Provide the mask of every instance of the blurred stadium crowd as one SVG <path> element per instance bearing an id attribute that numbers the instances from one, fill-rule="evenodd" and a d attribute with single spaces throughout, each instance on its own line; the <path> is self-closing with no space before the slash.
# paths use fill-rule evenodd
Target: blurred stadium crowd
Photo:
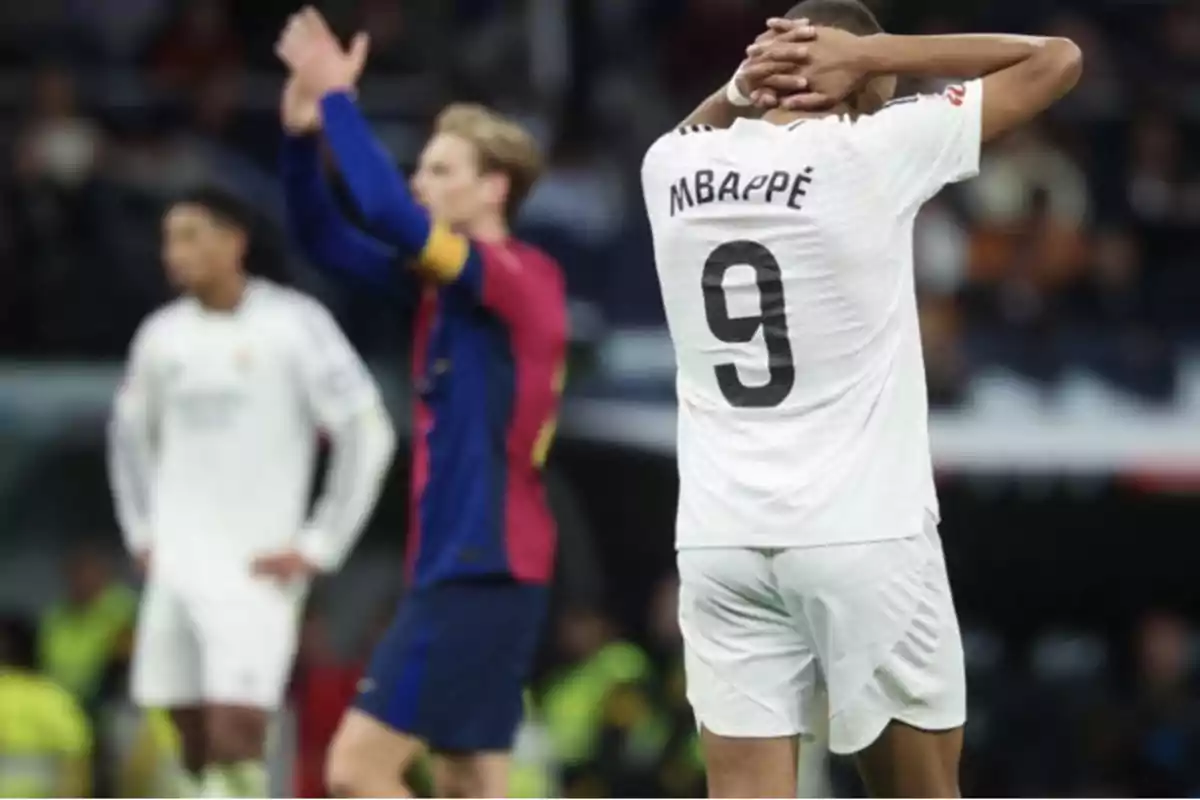
<path id="1" fill-rule="evenodd" d="M 963 778 L 964 796 L 1193 796 L 1200 781 L 1197 763 L 1200 711 L 1190 679 L 1196 658 L 1194 634 L 1180 616 L 1155 612 L 1141 619 L 1126 649 L 1110 653 L 1103 638 L 1045 635 L 1020 652 L 1008 652 L 1001 638 L 967 632 L 970 710 Z M 136 594 L 118 579 L 110 558 L 85 546 L 65 561 L 63 600 L 47 608 L 35 624 L 6 617 L 0 629 L 0 797 L 77 796 L 91 787 L 97 796 L 144 797 L 169 796 L 177 761 L 177 743 L 166 717 L 139 714 L 127 705 L 126 682 Z M 629 640 L 599 608 L 564 608 L 548 635 L 546 657 L 528 697 L 528 714 L 514 753 L 512 797 L 703 797 L 703 771 L 693 722 L 683 692 L 682 653 L 676 619 L 674 580 L 665 578 L 655 589 L 641 638 Z M 331 620 L 316 604 L 306 619 L 286 716 L 272 751 L 277 790 L 284 796 L 323 796 L 323 754 L 345 706 L 354 695 L 366 653 L 391 614 L 390 602 L 351 648 L 338 647 Z M 818 760 L 805 780 L 814 796 L 863 796 L 850 762 Z M 39 757 L 56 766 L 49 785 L 30 767 Z M 418 773 L 412 785 L 429 788 Z"/>
<path id="2" fill-rule="evenodd" d="M 1068 371 L 1086 370 L 1119 395 L 1170 405 L 1184 357 L 1200 336 L 1200 165 L 1188 144 L 1200 126 L 1200 2 L 985 2 L 893 1 L 874 4 L 888 27 L 907 32 L 993 29 L 1067 34 L 1084 48 L 1088 65 L 1079 89 L 1040 124 L 989 150 L 982 177 L 928 206 L 917 229 L 918 274 L 932 399 L 956 405 L 980 370 L 1000 365 L 1050 393 Z M 42 0 L 0 4 L 0 358 L 20 360 L 119 359 L 141 317 L 169 295 L 158 259 L 158 219 L 165 199 L 200 180 L 219 180 L 254 200 L 268 223 L 282 218 L 275 166 L 279 77 L 271 51 L 278 24 L 295 4 L 281 0 Z M 558 257 L 567 270 L 580 338 L 663 323 L 636 173 L 644 147 L 726 77 L 766 16 L 789 5 L 732 0 L 332 0 L 320 5 L 344 28 L 370 31 L 374 50 L 360 98 L 400 165 L 413 163 L 431 113 L 449 99 L 482 99 L 525 120 L 545 144 L 550 167 L 520 219 L 520 232 Z M 982 632 L 967 635 L 972 705 L 962 787 L 970 795 L 1186 796 L 1200 795 L 1200 696 L 1195 692 L 1196 636 L 1183 617 L 1146 614 L 1127 637 L 1043 636 L 1020 646 Z M 629 636 L 594 602 L 563 610 L 553 630 L 518 750 L 514 792 L 528 796 L 697 796 L 704 784 L 684 694 L 671 581 L 666 580 Z M 162 721 L 123 709 L 125 664 L 136 599 L 103 556 L 89 550 L 68 560 L 61 600 L 27 626 L 12 619 L 0 636 L 0 796 L 38 796 L 28 767 L 45 748 L 87 761 L 96 791 L 153 797 L 172 764 L 172 733 Z M 319 605 L 308 621 L 294 688 L 285 790 L 319 794 L 320 752 L 354 687 L 367 640 L 339 643 Z M 364 295 L 329 283 L 296 258 L 279 235 L 263 238 L 258 267 L 282 265 L 287 277 L 328 301 L 357 345 L 370 356 L 401 356 L 407 345 L 403 299 Z M 44 705 L 32 700 L 30 669 L 66 688 L 71 700 L 47 684 Z M 830 777 L 839 794 L 859 791 L 847 765 L 834 762 Z"/>
<path id="3" fill-rule="evenodd" d="M 953 403 L 978 367 L 998 363 L 1049 386 L 1069 367 L 1085 367 L 1124 391 L 1163 402 L 1171 397 L 1179 343 L 1196 337 L 1200 280 L 1195 273 L 1200 192 L 1194 155 L 1186 146 L 1200 112 L 1200 11 L 1190 2 L 954 3 L 881 3 L 880 13 L 894 29 L 916 32 L 992 28 L 1067 34 L 1083 45 L 1089 63 L 1081 87 L 1042 124 L 991 150 L 982 177 L 927 209 L 918 232 L 919 270 L 930 365 L 937 400 Z M 237 4 L 216 0 L 51 0 L 6 6 L 0 13 L 0 129 L 7 158 L 0 169 L 3 324 L 0 339 L 5 352 L 44 355 L 119 354 L 138 318 L 166 293 L 155 254 L 155 219 L 163 197 L 206 176 L 231 182 L 278 220 L 279 194 L 274 178 L 277 80 L 271 42 L 288 2 Z M 446 3 L 343 0 L 325 4 L 345 29 L 362 28 L 373 34 L 374 52 L 363 99 L 400 164 L 413 163 L 430 113 L 450 98 L 479 98 L 517 115 L 537 131 L 550 155 L 550 169 L 526 208 L 521 229 L 567 264 L 573 297 L 591 303 L 611 326 L 661 323 L 636 172 L 644 147 L 702 93 L 717 87 L 761 24 L 766 5 L 733 0 L 634 2 L 460 0 Z M 352 309 L 337 304 L 361 346 L 371 351 L 394 346 L 394 308 Z M 294 263 L 289 269 L 303 283 L 317 280 Z"/>

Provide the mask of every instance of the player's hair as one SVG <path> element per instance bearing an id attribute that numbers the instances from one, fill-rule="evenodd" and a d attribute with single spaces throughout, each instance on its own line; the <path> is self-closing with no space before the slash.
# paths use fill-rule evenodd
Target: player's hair
<path id="1" fill-rule="evenodd" d="M 481 172 L 499 172 L 507 176 L 510 184 L 505 206 L 506 216 L 513 217 L 539 176 L 542 168 L 542 161 L 538 146 L 532 135 L 517 123 L 481 105 L 460 103 L 450 105 L 439 114 L 435 123 L 435 132 L 458 136 L 470 142 L 477 150 Z"/>
<path id="2" fill-rule="evenodd" d="M 214 186 L 204 186 L 195 188 L 176 198 L 174 205 L 191 205 L 201 208 L 222 224 L 235 229 L 247 236 L 251 235 L 254 224 L 254 214 L 249 205 L 232 193 L 222 188 Z"/>
<path id="3" fill-rule="evenodd" d="M 814 25 L 840 29 L 861 36 L 884 32 L 882 27 L 873 13 L 862 0 L 804 0 L 794 6 L 785 16 L 789 19 L 807 18 Z"/>
<path id="4" fill-rule="evenodd" d="M 203 209 L 221 224 L 240 232 L 246 238 L 246 251 L 243 266 L 247 273 L 266 278 L 280 284 L 290 283 L 286 262 L 285 249 L 282 244 L 280 234 L 270 222 L 251 205 L 232 192 L 217 186 L 209 185 L 193 189 L 177 197 L 172 206 L 189 205 Z"/>

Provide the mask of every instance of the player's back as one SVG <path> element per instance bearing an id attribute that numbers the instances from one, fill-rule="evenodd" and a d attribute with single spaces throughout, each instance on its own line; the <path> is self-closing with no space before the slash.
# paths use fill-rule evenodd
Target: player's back
<path id="1" fill-rule="evenodd" d="M 656 261 L 678 366 L 680 500 L 678 546 L 787 546 L 886 539 L 919 533 L 925 514 L 937 512 L 928 449 L 926 392 L 912 275 L 912 226 L 919 205 L 950 179 L 967 175 L 974 167 L 958 159 L 952 168 L 910 170 L 901 136 L 930 137 L 931 121 L 945 117 L 943 98 L 925 98 L 896 106 L 860 120 L 831 116 L 783 126 L 743 119 L 727 130 L 695 128 L 666 135 L 649 150 L 643 169 L 644 190 L 654 234 Z M 973 151 L 978 158 L 977 120 Z"/>

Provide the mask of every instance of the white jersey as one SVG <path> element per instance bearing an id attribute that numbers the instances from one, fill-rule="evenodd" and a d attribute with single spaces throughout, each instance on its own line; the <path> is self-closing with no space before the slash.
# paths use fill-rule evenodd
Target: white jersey
<path id="1" fill-rule="evenodd" d="M 372 378 L 325 308 L 305 295 L 262 280 L 251 280 L 239 307 L 231 312 L 212 311 L 190 298 L 179 299 L 147 318 L 135 337 L 126 376 L 115 403 L 110 450 L 112 480 L 119 517 L 131 550 L 150 550 L 156 576 L 204 579 L 248 577 L 251 561 L 258 556 L 298 547 L 321 567 L 332 568 L 344 557 L 372 506 L 392 452 L 392 433 Z M 311 522 L 307 517 L 320 433 L 330 434 L 335 452 L 324 495 Z M 339 443 L 338 434 L 358 428 L 369 434 Z M 355 451 L 334 474 L 339 451 Z M 372 419 L 366 428 L 351 420 Z"/>
<path id="2" fill-rule="evenodd" d="M 928 438 L 927 398 L 913 277 L 913 224 L 919 208 L 945 185 L 977 174 L 980 154 L 981 82 L 974 81 L 935 95 L 899 99 L 876 114 L 855 119 L 832 116 L 782 126 L 742 119 L 726 131 L 697 126 L 668 133 L 650 148 L 643 165 L 643 183 L 665 309 L 677 359 L 679 503 L 676 543 L 679 548 L 736 546 L 773 548 L 882 540 L 917 535 L 937 508 Z"/>

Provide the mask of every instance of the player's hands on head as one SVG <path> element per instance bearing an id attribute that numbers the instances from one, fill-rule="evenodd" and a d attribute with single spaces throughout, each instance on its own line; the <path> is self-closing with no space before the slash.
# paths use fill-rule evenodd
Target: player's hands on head
<path id="1" fill-rule="evenodd" d="M 788 110 L 803 111 L 823 110 L 839 103 L 862 87 L 871 76 L 865 64 L 863 43 L 864 38 L 840 29 L 819 26 L 813 29 L 814 35 L 800 43 L 778 37 L 751 45 L 747 51 L 751 59 L 769 63 L 785 61 L 799 62 L 798 77 L 806 82 L 804 87 L 781 97 L 779 106 Z M 784 19 L 771 19 L 768 24 L 776 31 L 782 33 L 790 29 L 792 21 Z"/>
<path id="2" fill-rule="evenodd" d="M 284 583 L 299 579 L 308 578 L 319 572 L 318 567 L 310 562 L 295 549 L 260 556 L 253 561 L 252 570 L 254 575 L 273 579 Z"/>
<path id="3" fill-rule="evenodd" d="M 290 69 L 301 96 L 307 96 L 317 99 L 332 91 L 352 90 L 365 64 L 369 50 L 369 39 L 365 33 L 356 34 L 349 48 L 343 48 L 321 14 L 308 5 L 300 12 L 291 16 L 276 45 L 276 54 Z"/>
<path id="4" fill-rule="evenodd" d="M 769 57 L 758 57 L 748 51 L 748 56 L 735 75 L 738 90 L 745 96 L 750 97 L 759 108 L 768 109 L 778 106 L 780 98 L 806 90 L 807 81 L 797 74 L 797 68 L 805 62 L 807 54 L 803 43 L 814 39 L 816 30 L 806 19 L 776 21 L 782 23 L 770 27 L 758 36 L 753 46 L 775 45 Z"/>

